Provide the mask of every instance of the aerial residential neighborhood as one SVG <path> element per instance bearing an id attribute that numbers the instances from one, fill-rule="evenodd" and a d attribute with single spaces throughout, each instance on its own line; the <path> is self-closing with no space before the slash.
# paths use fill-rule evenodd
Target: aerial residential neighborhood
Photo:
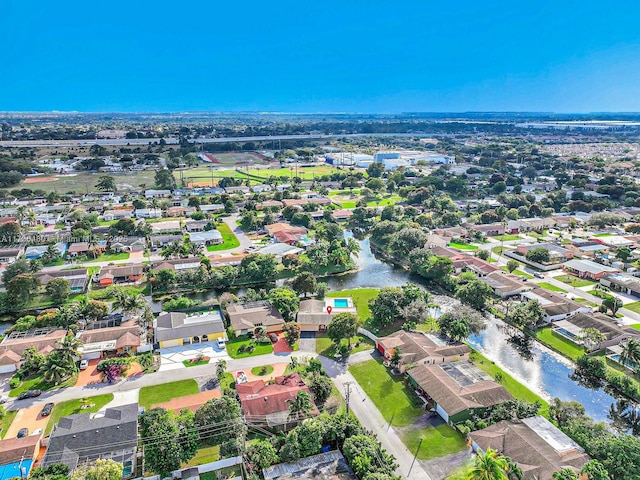
<path id="1" fill-rule="evenodd" d="M 317 478 L 399 478 L 443 480 L 461 478 L 481 459 L 493 455 L 522 479 L 553 480 L 561 472 L 578 475 L 593 468 L 605 469 L 611 478 L 637 478 L 608 448 L 633 449 L 639 432 L 633 414 L 640 399 L 640 212 L 636 178 L 620 174 L 613 159 L 596 170 L 581 167 L 591 159 L 576 160 L 570 169 L 557 170 L 558 158 L 531 145 L 514 148 L 495 132 L 493 140 L 478 136 L 475 143 L 426 137 L 383 142 L 375 137 L 332 140 L 330 148 L 313 142 L 286 149 L 195 153 L 196 144 L 180 147 L 150 145 L 150 153 L 125 153 L 119 145 L 88 145 L 79 162 L 70 154 L 72 147 L 48 152 L 19 186 L 1 190 L 0 209 L 3 336 L 0 342 L 1 409 L 0 452 L 2 478 L 66 476 L 85 478 L 98 471 L 117 471 L 117 478 Z M 601 433 L 586 437 L 580 430 L 585 427 Z M 514 160 L 528 154 L 528 164 Z M 559 131 L 547 135 L 561 141 Z"/>

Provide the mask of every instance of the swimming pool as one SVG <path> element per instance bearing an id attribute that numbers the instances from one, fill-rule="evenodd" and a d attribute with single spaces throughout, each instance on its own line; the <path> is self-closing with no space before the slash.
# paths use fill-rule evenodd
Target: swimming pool
<path id="1" fill-rule="evenodd" d="M 334 300 L 334 307 L 339 308 L 348 308 L 349 304 L 349 303 L 348 299 L 344 298 L 337 298 L 335 299 Z"/>

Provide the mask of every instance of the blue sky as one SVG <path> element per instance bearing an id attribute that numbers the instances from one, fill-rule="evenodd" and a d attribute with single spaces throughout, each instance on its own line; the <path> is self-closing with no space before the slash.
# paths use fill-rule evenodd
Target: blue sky
<path id="1" fill-rule="evenodd" d="M 485 1 L 375 0 L 222 1 L 216 0 L 171 2 L 144 0 L 79 1 L 75 0 L 3 0 L 0 15 L 0 110 L 161 111 L 405 112 L 410 111 L 552 111 L 559 112 L 640 111 L 640 2 L 629 0 L 607 2 L 588 0 Z"/>

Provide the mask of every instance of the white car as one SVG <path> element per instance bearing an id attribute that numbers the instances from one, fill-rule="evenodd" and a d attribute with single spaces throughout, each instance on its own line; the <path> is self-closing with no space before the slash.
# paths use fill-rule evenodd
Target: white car
<path id="1" fill-rule="evenodd" d="M 0 404 L 2 404 L 6 403 L 9 399 L 9 397 L 7 396 L 0 396 Z"/>
<path id="2" fill-rule="evenodd" d="M 218 339 L 217 342 L 217 347 L 222 350 L 223 349 L 225 348 L 225 341 L 221 339 Z"/>
<path id="3" fill-rule="evenodd" d="M 88 360 L 84 359 L 83 358 L 80 362 L 79 367 L 80 370 L 84 370 L 88 368 L 89 364 Z"/>

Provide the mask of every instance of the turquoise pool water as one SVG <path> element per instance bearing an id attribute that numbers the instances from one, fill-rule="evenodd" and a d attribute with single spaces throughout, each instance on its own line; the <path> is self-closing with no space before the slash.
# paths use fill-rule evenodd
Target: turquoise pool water
<path id="1" fill-rule="evenodd" d="M 349 304 L 348 299 L 334 299 L 334 307 L 339 308 L 348 308 Z"/>

